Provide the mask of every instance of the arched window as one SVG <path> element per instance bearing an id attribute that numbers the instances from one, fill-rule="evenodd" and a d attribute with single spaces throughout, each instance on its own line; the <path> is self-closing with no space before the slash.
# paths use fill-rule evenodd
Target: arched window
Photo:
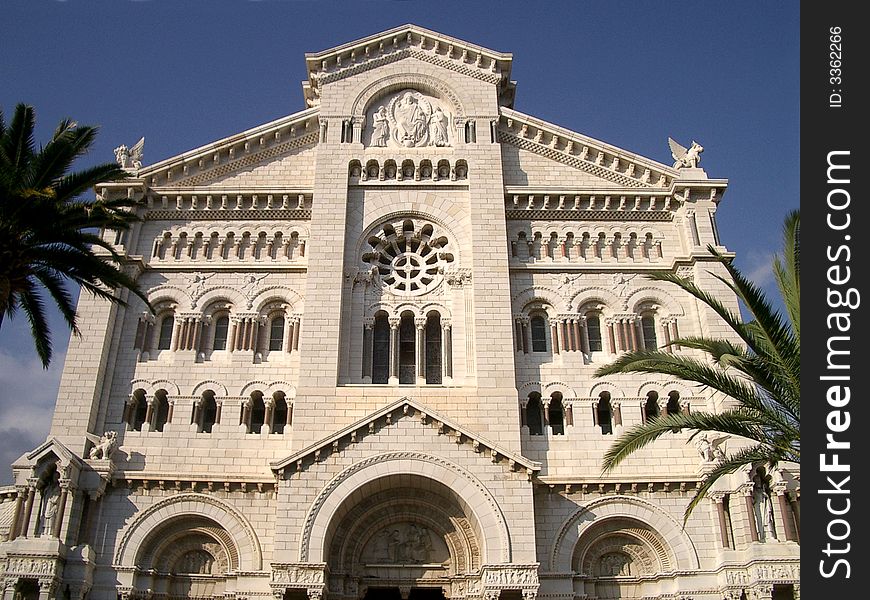
<path id="1" fill-rule="evenodd" d="M 251 393 L 250 418 L 250 423 L 248 429 L 248 433 L 261 433 L 265 420 L 265 405 L 262 393 L 258 391 Z"/>
<path id="2" fill-rule="evenodd" d="M 591 314 L 586 316 L 586 326 L 588 337 L 590 352 L 601 352 L 603 348 L 601 332 L 600 317 L 596 314 Z"/>
<path id="3" fill-rule="evenodd" d="M 133 431 L 141 431 L 143 425 L 146 419 L 147 411 L 147 405 L 144 390 L 135 390 L 132 396 L 132 402 L 128 410 L 128 424 Z"/>
<path id="4" fill-rule="evenodd" d="M 425 333 L 425 375 L 427 384 L 442 384 L 442 335 L 440 314 L 432 311 L 427 318 Z"/>
<path id="5" fill-rule="evenodd" d="M 171 348 L 172 337 L 174 325 L 174 316 L 171 314 L 167 314 L 161 321 L 159 332 L 157 348 L 159 350 L 165 350 Z"/>
<path id="6" fill-rule="evenodd" d="M 543 435 L 543 424 L 542 411 L 541 394 L 534 392 L 529 395 L 528 402 L 526 408 L 526 420 L 530 435 Z"/>
<path id="7" fill-rule="evenodd" d="M 647 399 L 644 406 L 644 414 L 645 422 L 649 422 L 658 418 L 659 416 L 659 406 L 658 402 L 659 396 L 656 391 L 651 391 L 647 393 Z"/>
<path id="8" fill-rule="evenodd" d="M 166 390 L 158 390 L 155 394 L 152 419 L 153 421 L 151 429 L 154 431 L 162 432 L 165 425 L 168 421 L 169 417 L 169 405 Z"/>
<path id="9" fill-rule="evenodd" d="M 214 392 L 210 390 L 206 390 L 202 395 L 199 411 L 199 416 L 197 424 L 197 431 L 203 433 L 212 433 L 213 426 L 217 421 L 217 406 Z"/>
<path id="10" fill-rule="evenodd" d="M 562 401 L 563 397 L 560 392 L 554 392 L 551 396 L 548 412 L 548 419 L 551 430 L 554 435 L 564 435 L 564 410 Z"/>
<path id="11" fill-rule="evenodd" d="M 655 318 L 652 314 L 646 313 L 641 318 L 641 324 L 644 348 L 647 350 L 656 350 L 658 347 L 655 322 Z"/>
<path id="12" fill-rule="evenodd" d="M 543 316 L 537 315 L 532 317 L 530 321 L 531 339 L 531 346 L 532 352 L 547 352 L 547 347 L 546 333 L 547 327 L 546 321 Z"/>
<path id="13" fill-rule="evenodd" d="M 228 341 L 229 321 L 229 317 L 226 315 L 222 315 L 215 320 L 214 331 L 214 337 L 212 347 L 212 351 L 221 351 L 226 350 Z"/>
<path id="14" fill-rule="evenodd" d="M 612 434 L 612 421 L 611 394 L 605 391 L 599 394 L 599 398 L 597 410 L 597 422 L 601 429 L 602 434 Z"/>
<path id="15" fill-rule="evenodd" d="M 668 415 L 677 414 L 681 413 L 680 396 L 679 391 L 671 391 L 668 395 L 668 401 L 666 407 L 667 413 Z"/>
<path id="16" fill-rule="evenodd" d="M 283 434 L 288 422 L 289 412 L 285 394 L 281 391 L 273 393 L 273 408 L 271 430 L 272 433 Z"/>
<path id="17" fill-rule="evenodd" d="M 416 383 L 416 332 L 413 313 L 406 313 L 402 315 L 399 327 L 399 384 L 412 384 Z"/>
<path id="18" fill-rule="evenodd" d="M 269 340 L 268 347 L 269 351 L 279 351 L 283 349 L 283 344 L 285 321 L 284 316 L 276 316 L 271 320 L 269 334 Z"/>
<path id="19" fill-rule="evenodd" d="M 375 317 L 373 328 L 372 380 L 372 383 L 381 384 L 385 384 L 389 382 L 390 360 L 390 327 L 386 313 L 380 312 Z"/>

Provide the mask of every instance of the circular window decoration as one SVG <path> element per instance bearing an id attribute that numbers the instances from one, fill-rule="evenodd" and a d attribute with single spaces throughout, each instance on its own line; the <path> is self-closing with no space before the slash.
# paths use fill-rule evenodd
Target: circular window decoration
<path id="1" fill-rule="evenodd" d="M 369 263 L 384 287 L 397 295 L 408 296 L 420 295 L 434 290 L 442 281 L 445 267 L 455 259 L 449 251 L 447 237 L 437 234 L 432 223 L 420 220 L 407 219 L 401 222 L 384 224 L 379 234 L 369 238 L 368 242 L 373 251 L 363 254 L 363 261 Z"/>

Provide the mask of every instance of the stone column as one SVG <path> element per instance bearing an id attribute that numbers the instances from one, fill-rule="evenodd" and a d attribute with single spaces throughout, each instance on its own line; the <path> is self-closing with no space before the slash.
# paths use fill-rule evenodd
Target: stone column
<path id="1" fill-rule="evenodd" d="M 39 600 L 52 600 L 55 590 L 56 584 L 54 580 L 39 580 L 38 584 L 39 586 Z"/>
<path id="2" fill-rule="evenodd" d="M 759 533 L 757 527 L 754 508 L 752 498 L 752 490 L 751 486 L 749 488 L 743 491 L 744 502 L 749 526 L 750 538 L 752 542 L 759 542 Z"/>
<path id="3" fill-rule="evenodd" d="M 586 317 L 582 315 L 579 319 L 580 327 L 580 349 L 583 354 L 586 355 L 591 354 L 588 332 L 586 324 Z"/>
<path id="4" fill-rule="evenodd" d="M 453 374 L 452 367 L 452 325 L 450 319 L 442 319 L 441 323 L 442 329 L 442 367 L 444 378 L 452 378 Z"/>
<path id="5" fill-rule="evenodd" d="M 573 336 L 573 349 L 576 351 L 582 351 L 582 327 L 580 318 L 572 318 Z"/>
<path id="6" fill-rule="evenodd" d="M 679 333 L 676 318 L 670 323 L 671 331 L 671 335 L 673 341 L 679 338 Z M 677 350 L 681 349 L 679 345 L 672 346 Z"/>
<path id="7" fill-rule="evenodd" d="M 366 317 L 363 321 L 363 340 L 362 369 L 361 375 L 363 379 L 363 383 L 371 383 L 372 371 L 373 343 L 373 331 L 374 317 Z"/>
<path id="8" fill-rule="evenodd" d="M 66 521 L 65 516 L 68 495 L 71 488 L 71 483 L 69 479 L 61 479 L 59 483 L 60 489 L 60 495 L 58 503 L 56 516 L 52 524 L 51 536 L 57 538 L 61 538 L 62 528 Z"/>
<path id="9" fill-rule="evenodd" d="M 728 537 L 727 516 L 724 507 L 724 493 L 717 493 L 715 492 L 708 495 L 715 510 L 719 533 L 721 547 L 726 548 L 726 549 L 731 547 L 728 541 Z"/>
<path id="10" fill-rule="evenodd" d="M 152 420 L 154 416 L 154 409 L 156 400 L 155 396 L 151 395 L 146 395 L 145 399 L 147 407 L 146 412 L 145 420 L 142 426 L 142 431 L 152 431 Z"/>
<path id="11" fill-rule="evenodd" d="M 772 501 L 775 515 L 775 520 L 782 524 L 782 534 L 786 541 L 795 541 L 797 537 L 794 531 L 793 521 L 791 517 L 791 510 L 784 491 L 778 490 L 774 490 Z"/>
<path id="12" fill-rule="evenodd" d="M 293 337 L 293 351 L 298 351 L 299 347 L 300 332 L 301 326 L 301 317 L 295 316 L 293 319 L 294 326 Z"/>
<path id="13" fill-rule="evenodd" d="M 13 514 L 9 532 L 9 541 L 13 541 L 19 535 L 19 527 L 21 522 L 22 512 L 27 494 L 27 488 L 22 486 L 16 486 L 16 495 L 15 506 L 13 510 Z"/>
<path id="14" fill-rule="evenodd" d="M 223 403 L 222 399 L 215 398 L 216 408 L 215 424 L 220 424 L 221 422 L 222 405 Z"/>
<path id="15" fill-rule="evenodd" d="M 522 345 L 522 349 L 525 354 L 529 353 L 529 345 L 530 331 L 529 333 L 530 318 L 524 315 L 519 318 L 519 320 L 521 327 Z"/>
<path id="16" fill-rule="evenodd" d="M 554 320 L 550 322 L 551 334 L 552 350 L 553 354 L 559 354 L 560 352 L 559 336 L 558 331 L 558 322 Z"/>
<path id="17" fill-rule="evenodd" d="M 389 317 L 388 321 L 390 326 L 390 363 L 389 382 L 392 386 L 398 384 L 399 352 L 398 343 L 399 345 L 399 326 L 401 321 L 400 317 Z"/>
<path id="18" fill-rule="evenodd" d="M 519 352 L 523 350 L 522 339 L 522 326 L 519 315 L 514 317 L 515 329 L 515 351 Z"/>
<path id="19" fill-rule="evenodd" d="M 242 402 L 243 411 L 242 416 L 242 424 L 246 433 L 250 432 L 251 408 L 251 399 L 247 399 Z"/>
<path id="20" fill-rule="evenodd" d="M 415 342 L 416 380 L 418 385 L 425 384 L 426 374 L 425 338 L 424 334 L 426 325 L 427 317 L 415 317 L 415 324 L 416 333 Z"/>
<path id="21" fill-rule="evenodd" d="M 569 333 L 569 329 L 570 323 L 567 318 L 562 318 L 559 322 L 561 330 L 561 334 L 562 348 L 565 352 L 572 351 L 573 349 L 570 342 L 571 339 Z"/>
<path id="22" fill-rule="evenodd" d="M 639 338 L 637 328 L 637 322 L 636 318 L 634 319 L 626 319 L 626 326 L 629 331 L 631 340 L 630 345 L 631 345 L 631 349 L 635 351 L 639 350 Z"/>
<path id="23" fill-rule="evenodd" d="M 201 433 L 202 429 L 201 427 L 202 407 L 202 399 L 201 397 L 194 400 L 193 405 L 193 412 L 191 422 L 191 424 L 196 425 L 196 431 Z"/>
<path id="24" fill-rule="evenodd" d="M 274 399 L 271 395 L 267 397 L 264 397 L 265 411 L 264 422 L 262 430 L 262 434 L 268 435 L 272 430 L 272 422 L 274 407 Z"/>
<path id="25" fill-rule="evenodd" d="M 608 319 L 605 321 L 607 328 L 607 338 L 609 345 L 609 350 L 611 354 L 615 354 L 619 352 L 615 339 L 614 323 L 612 319 Z"/>

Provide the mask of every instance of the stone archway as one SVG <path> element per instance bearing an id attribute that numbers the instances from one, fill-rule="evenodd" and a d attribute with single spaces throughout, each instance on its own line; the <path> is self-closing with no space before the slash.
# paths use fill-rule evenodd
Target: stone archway
<path id="1" fill-rule="evenodd" d="M 343 500 L 334 512 L 325 535 L 324 544 L 332 588 L 338 580 L 342 582 L 342 589 L 329 589 L 331 593 L 343 598 L 386 597 L 399 593 L 401 598 L 450 596 L 453 583 L 479 571 L 482 564 L 482 549 L 476 529 L 479 525 L 476 518 L 454 490 L 437 480 L 423 475 L 391 474 L 368 481 Z"/>

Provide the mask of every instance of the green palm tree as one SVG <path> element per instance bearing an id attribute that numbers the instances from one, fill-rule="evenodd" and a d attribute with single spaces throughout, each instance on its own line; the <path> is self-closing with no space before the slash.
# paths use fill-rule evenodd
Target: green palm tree
<path id="1" fill-rule="evenodd" d="M 797 210 L 787 216 L 784 227 L 784 256 L 774 258 L 774 274 L 785 307 L 786 319 L 774 310 L 762 291 L 731 264 L 731 259 L 708 247 L 715 260 L 722 264 L 732 279 L 716 276 L 735 293 L 752 318 L 746 324 L 718 300 L 689 281 L 670 273 L 655 273 L 649 278 L 675 284 L 713 309 L 736 334 L 741 343 L 704 337 L 690 337 L 674 340 L 671 344 L 703 351 L 708 361 L 659 350 L 630 352 L 596 371 L 597 377 L 623 373 L 657 373 L 695 382 L 704 387 L 721 392 L 737 401 L 734 406 L 718 413 L 697 412 L 670 414 L 631 428 L 607 450 L 603 463 L 604 472 L 611 471 L 631 454 L 665 434 L 683 428 L 693 430 L 692 438 L 703 432 L 717 432 L 745 438 L 750 444 L 720 460 L 701 482 L 685 513 L 686 519 L 705 494 L 719 478 L 744 466 L 765 463 L 773 465 L 782 461 L 800 462 L 800 272 L 799 249 L 800 218 Z"/>
<path id="2" fill-rule="evenodd" d="M 95 127 L 80 126 L 68 119 L 61 121 L 48 143 L 36 150 L 34 144 L 35 109 L 19 103 L 8 128 L 0 111 L 0 322 L 22 310 L 29 321 L 37 353 L 44 367 L 48 367 L 53 352 L 46 313 L 45 290 L 58 307 L 66 323 L 74 333 L 78 333 L 74 298 L 67 286 L 69 280 L 98 296 L 119 304 L 125 304 L 114 292 L 120 288 L 127 288 L 147 302 L 135 281 L 116 266 L 124 260 L 100 235 L 101 230 L 126 230 L 138 217 L 129 209 L 134 203 L 129 200 L 88 200 L 79 198 L 97 183 L 122 179 L 127 175 L 117 164 L 109 163 L 70 173 L 71 164 L 90 149 L 97 131 Z"/>

